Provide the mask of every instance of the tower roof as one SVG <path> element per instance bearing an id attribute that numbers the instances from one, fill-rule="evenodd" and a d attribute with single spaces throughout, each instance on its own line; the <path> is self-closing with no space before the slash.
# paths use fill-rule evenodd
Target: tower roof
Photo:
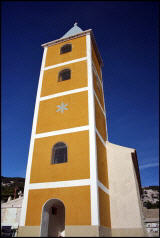
<path id="1" fill-rule="evenodd" d="M 94 35 L 91 29 L 83 31 L 82 29 L 77 26 L 77 22 L 76 24 L 75 22 L 74 27 L 73 27 L 64 35 L 60 38 L 56 40 L 51 41 L 41 45 L 42 47 L 46 47 L 51 46 L 58 43 L 67 41 L 68 40 L 83 36 L 89 34 L 91 35 L 92 42 L 94 46 L 100 65 L 103 66 L 103 62 L 101 57 L 95 40 Z"/>
<path id="2" fill-rule="evenodd" d="M 73 27 L 64 35 L 62 35 L 64 36 L 60 38 L 64 38 L 78 34 L 83 32 L 83 30 L 79 27 L 76 25 L 78 24 L 77 21 L 74 25 L 74 27 Z"/>

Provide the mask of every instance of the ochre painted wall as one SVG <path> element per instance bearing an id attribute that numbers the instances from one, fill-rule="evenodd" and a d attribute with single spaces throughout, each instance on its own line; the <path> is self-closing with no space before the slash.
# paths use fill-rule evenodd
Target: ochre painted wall
<path id="1" fill-rule="evenodd" d="M 26 226 L 40 226 L 41 222 L 41 218 L 42 208 L 44 204 L 45 204 L 47 200 L 54 198 L 60 199 L 63 203 L 65 207 L 65 225 L 91 225 L 90 199 L 90 186 L 79 186 L 77 187 L 53 188 L 54 189 L 39 189 L 29 190 L 28 202 L 25 227 Z"/>
<path id="2" fill-rule="evenodd" d="M 96 55 L 93 45 L 92 46 L 92 60 L 96 69 L 99 76 L 102 81 L 101 72 L 101 68 Z"/>
<path id="3" fill-rule="evenodd" d="M 86 179 L 90 178 L 90 167 L 89 138 L 88 131 L 79 132 L 59 135 L 35 139 L 31 171 L 30 183 L 36 183 L 51 182 L 73 180 Z M 65 225 L 91 225 L 90 194 L 90 186 L 76 186 L 71 187 L 29 190 L 27 211 L 26 220 L 26 226 L 39 226 L 41 222 L 41 214 L 44 203 L 48 200 L 54 198 L 60 199 L 64 203 L 66 216 L 65 221 Z M 71 128 L 88 125 L 88 91 L 57 97 L 47 100 L 41 101 L 39 107 L 36 134 Z M 86 61 L 83 61 L 44 71 L 42 86 L 41 97 L 74 89 L 88 86 L 87 79 L 87 66 Z M 77 38 L 48 47 L 46 59 L 45 67 L 84 57 L 86 57 L 86 36 Z M 96 136 L 97 146 L 98 172 L 98 180 L 108 188 L 108 176 L 106 156 L 106 151 L 98 136 Z M 100 225 L 110 227 L 109 197 L 99 187 Z M 51 164 L 51 160 L 52 146 L 58 142 L 63 142 L 67 144 L 68 152 L 68 162 L 59 164 Z M 104 141 L 106 141 L 106 127 L 105 118 L 95 97 L 95 106 L 96 126 Z M 71 68 L 71 79 L 63 82 L 57 82 L 59 71 L 65 68 Z M 101 80 L 101 70 L 94 50 L 92 46 L 92 56 L 94 64 Z M 72 51 L 65 54 L 60 54 L 60 47 L 67 43 L 72 43 Z M 94 82 L 95 90 L 102 106 L 104 108 L 103 96 L 102 91 L 98 93 L 95 84 L 95 77 Z M 56 111 L 62 102 L 67 105 L 68 110 L 64 110 L 64 114 Z"/>
<path id="4" fill-rule="evenodd" d="M 93 70 L 93 77 L 94 89 L 96 94 L 103 109 L 104 109 L 103 93 L 103 91 L 101 83 L 99 81 L 99 86 L 100 86 L 99 88 L 97 84 L 97 80 L 100 80 L 98 79 L 97 78 L 94 72 Z"/>
<path id="5" fill-rule="evenodd" d="M 99 196 L 99 203 L 100 219 L 100 225 L 102 226 L 109 227 L 110 229 L 111 225 L 110 212 L 110 208 L 109 195 L 104 192 L 101 188 L 98 188 Z"/>
<path id="6" fill-rule="evenodd" d="M 87 66 L 86 59 L 85 61 L 81 61 L 76 63 L 69 64 L 64 66 L 58 67 L 51 69 L 45 70 L 44 73 L 42 85 L 41 97 L 43 96 L 47 96 L 53 94 L 62 92 L 79 88 L 86 87 L 88 86 L 87 77 Z M 58 81 L 58 75 L 60 71 L 64 69 L 68 69 L 68 67 L 71 71 L 71 78 L 72 79 L 59 82 Z"/>
<path id="7" fill-rule="evenodd" d="M 36 133 L 40 133 L 52 131 L 59 130 L 76 127 L 88 125 L 88 91 L 83 91 L 85 92 L 76 93 L 63 96 L 54 98 L 47 100 L 41 101 L 40 104 L 38 115 L 38 120 L 37 124 Z M 57 105 L 59 105 L 63 102 L 64 104 L 68 104 L 67 108 L 69 109 L 64 111 L 63 113 L 55 111 L 58 109 Z"/>
<path id="8" fill-rule="evenodd" d="M 106 149 L 99 138 L 97 134 L 96 136 L 97 148 L 97 152 L 98 168 L 98 178 L 101 183 L 106 187 L 109 188 L 108 177 L 108 169 L 106 155 Z"/>
<path id="9" fill-rule="evenodd" d="M 32 165 L 31 170 L 31 176 L 30 183 L 53 182 L 58 181 L 62 181 L 78 179 L 86 179 L 90 178 L 89 157 L 89 131 L 83 131 L 79 132 L 72 133 L 53 136 L 48 137 L 44 138 L 35 139 L 35 140 Z M 64 163 L 55 164 L 51 164 L 52 149 L 53 145 L 58 142 L 62 142 L 66 143 L 68 150 L 68 162 Z"/>
<path id="10" fill-rule="evenodd" d="M 56 44 L 52 46 L 48 47 L 46 59 L 46 62 L 45 67 L 61 63 L 72 60 L 84 57 L 86 57 L 86 36 L 84 36 L 74 39 L 68 40 L 64 42 Z M 72 45 L 72 51 L 67 53 L 61 54 L 60 53 L 60 48 L 64 45 L 69 43 L 73 44 Z"/>
<path id="11" fill-rule="evenodd" d="M 106 122 L 105 117 L 97 101 L 96 97 L 94 97 L 95 99 L 95 109 L 96 123 L 96 127 L 98 130 L 98 131 L 102 137 L 105 142 L 106 140 Z"/>

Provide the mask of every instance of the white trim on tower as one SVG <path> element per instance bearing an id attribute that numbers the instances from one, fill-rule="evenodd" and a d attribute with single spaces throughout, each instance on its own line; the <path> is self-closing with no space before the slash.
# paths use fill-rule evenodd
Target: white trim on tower
<path id="1" fill-rule="evenodd" d="M 92 62 L 92 64 L 93 70 L 97 77 L 101 85 L 102 88 L 102 80 L 100 78 L 96 68 L 94 64 L 94 62 Z"/>
<path id="2" fill-rule="evenodd" d="M 41 138 L 45 137 L 58 135 L 72 133 L 78 132 L 82 131 L 89 130 L 89 126 L 87 124 L 86 126 L 78 127 L 69 128 L 55 131 L 48 132 L 44 133 L 40 133 L 35 135 L 35 138 Z"/>
<path id="3" fill-rule="evenodd" d="M 97 128 L 96 127 L 96 132 L 99 138 L 105 147 L 106 149 L 106 143 L 100 134 Z"/>
<path id="4" fill-rule="evenodd" d="M 84 88 L 79 88 L 71 90 L 65 91 L 60 93 L 56 93 L 48 96 L 44 96 L 40 98 L 40 101 L 51 99 L 57 97 L 63 96 L 67 95 L 81 92 L 89 90 L 88 89 L 88 87 L 82 87 Z"/>
<path id="5" fill-rule="evenodd" d="M 34 145 L 34 136 L 36 132 L 36 125 L 38 116 L 38 112 L 40 99 L 40 95 L 42 86 L 42 82 L 44 70 L 45 63 L 46 59 L 47 50 L 46 46 L 44 49 L 42 61 L 40 73 L 39 80 L 38 88 L 37 93 L 35 108 L 33 122 L 32 127 L 32 131 L 30 143 L 30 147 L 29 151 L 27 167 L 26 174 L 25 186 L 24 191 L 24 198 L 23 200 L 21 213 L 20 226 L 24 226 L 25 225 L 26 215 L 27 206 L 28 200 L 28 193 L 29 187 L 30 175 L 31 171 L 32 157 Z"/>
<path id="6" fill-rule="evenodd" d="M 103 191 L 109 195 L 109 189 L 108 189 L 99 181 L 98 180 L 98 185 Z"/>
<path id="7" fill-rule="evenodd" d="M 96 139 L 96 131 L 95 112 L 94 92 L 93 82 L 92 67 L 92 58 L 91 53 L 92 55 L 91 42 L 91 38 L 90 34 L 86 34 L 87 58 L 88 78 L 88 94 L 89 122 L 89 135 L 90 155 L 90 176 L 91 184 L 90 188 L 91 194 L 91 224 L 94 225 L 99 225 L 99 205 L 98 186 L 97 158 Z"/>
<path id="8" fill-rule="evenodd" d="M 53 182 L 34 183 L 30 183 L 29 186 L 29 190 L 43 189 L 58 188 L 68 187 L 83 186 L 89 186 L 91 181 L 89 180 L 91 179 L 81 179 L 79 180 L 69 180 Z M 105 186 L 98 180 L 98 187 L 100 187 L 105 193 L 109 194 L 109 189 Z"/>
<path id="9" fill-rule="evenodd" d="M 94 64 L 94 62 L 92 62 L 93 71 L 94 71 L 97 76 L 102 88 L 103 96 L 104 109 L 106 122 L 106 132 L 107 142 L 108 140 L 108 127 L 107 122 L 106 111 L 105 100 L 104 95 L 103 80 L 101 80 L 98 73 L 96 68 Z M 101 76 L 102 79 L 102 70 L 100 70 Z"/>
<path id="10" fill-rule="evenodd" d="M 106 120 L 106 116 L 105 111 L 104 111 L 98 98 L 95 91 L 94 90 L 94 94 L 98 103 L 100 108 L 101 108 L 101 110 L 104 115 L 104 116 Z"/>
<path id="11" fill-rule="evenodd" d="M 80 180 L 69 180 L 63 181 L 51 182 L 37 183 L 33 183 L 29 184 L 29 189 L 42 189 L 57 188 L 69 187 L 80 186 L 86 186 L 90 185 L 90 179 L 82 179 Z"/>
<path id="12" fill-rule="evenodd" d="M 88 58 L 85 57 L 81 57 L 83 58 L 79 58 L 74 60 L 68 61 L 61 63 L 49 66 L 45 67 L 44 70 L 47 70 L 62 66 L 74 63 L 86 60 Z"/>
<path id="13" fill-rule="evenodd" d="M 106 109 L 105 102 L 104 91 L 103 82 L 102 80 L 102 85 L 103 97 L 104 109 L 106 115 Z M 105 119 L 106 119 L 106 138 L 108 142 L 108 128 L 107 119 L 107 115 Z M 101 78 L 102 76 L 102 69 L 101 71 Z"/>

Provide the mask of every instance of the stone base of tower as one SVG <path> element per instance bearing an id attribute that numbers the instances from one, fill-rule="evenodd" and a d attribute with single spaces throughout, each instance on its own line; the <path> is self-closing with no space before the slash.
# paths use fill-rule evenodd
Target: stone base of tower
<path id="1" fill-rule="evenodd" d="M 65 226 L 65 237 L 111 237 L 111 230 L 112 229 L 101 226 L 83 226 L 79 225 L 79 226 L 74 225 L 72 226 Z M 40 226 L 26 226 L 22 227 L 19 227 L 17 236 L 20 237 L 40 237 Z"/>
<path id="2" fill-rule="evenodd" d="M 40 237 L 40 226 L 21 226 L 18 228 L 17 237 Z"/>
<path id="3" fill-rule="evenodd" d="M 111 236 L 114 237 L 148 237 L 147 232 L 145 232 L 143 228 L 125 228 L 127 229 L 123 228 L 119 229 L 118 228 L 116 229 L 112 229 Z"/>
<path id="4" fill-rule="evenodd" d="M 148 234 L 144 233 L 144 230 L 140 228 L 133 228 L 127 229 L 129 228 L 118 229 L 114 229 L 108 228 L 101 226 L 79 226 L 73 225 L 75 226 L 66 226 L 65 229 L 65 237 L 147 237 L 147 235 Z M 23 227 L 19 227 L 18 233 L 17 236 L 20 237 L 40 237 L 40 226 L 25 226 Z"/>
<path id="5" fill-rule="evenodd" d="M 104 227 L 100 226 L 66 226 L 65 229 L 65 236 L 68 237 L 110 237 L 111 235 L 111 229 L 109 228 Z"/>
<path id="6" fill-rule="evenodd" d="M 146 237 L 147 235 L 148 234 L 144 232 L 143 228 L 133 228 L 127 229 L 129 228 L 117 229 L 113 229 L 101 226 L 66 226 L 65 231 L 65 237 Z"/>

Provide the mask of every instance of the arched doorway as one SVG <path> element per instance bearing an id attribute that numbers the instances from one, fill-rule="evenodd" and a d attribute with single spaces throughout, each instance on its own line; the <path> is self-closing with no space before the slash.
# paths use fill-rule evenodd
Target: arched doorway
<path id="1" fill-rule="evenodd" d="M 43 237 L 55 237 L 64 236 L 65 226 L 65 208 L 63 202 L 58 199 L 49 199 L 44 205 L 42 209 L 41 224 L 41 229 L 40 236 Z"/>

